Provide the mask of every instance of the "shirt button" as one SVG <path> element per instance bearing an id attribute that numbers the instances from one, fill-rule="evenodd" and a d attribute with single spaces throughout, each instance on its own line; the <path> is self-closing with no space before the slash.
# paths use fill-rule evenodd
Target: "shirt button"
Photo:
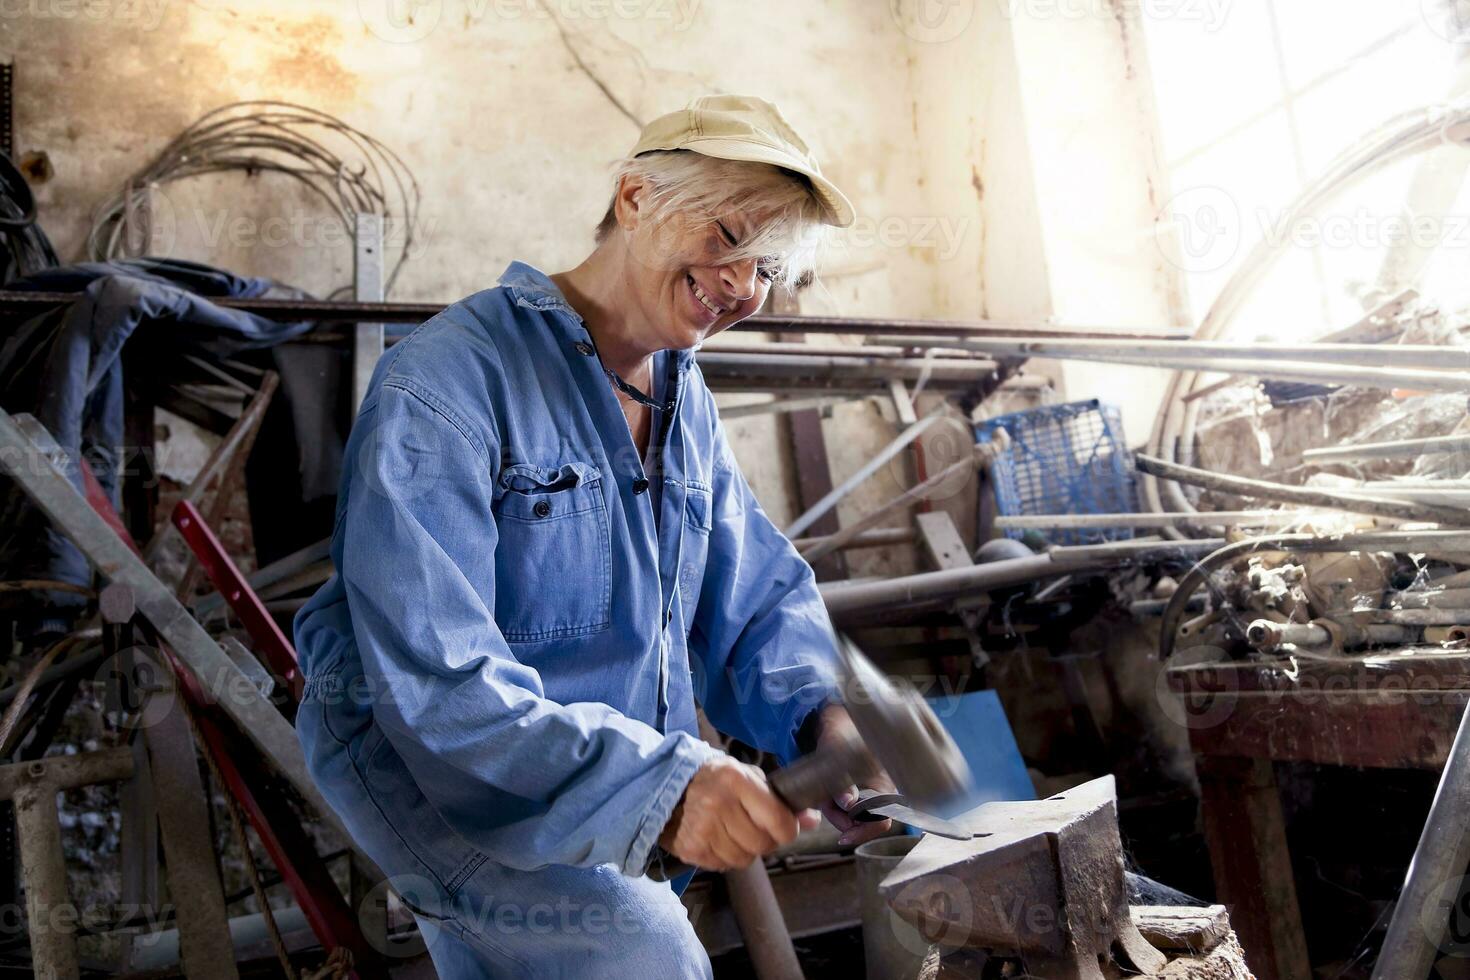
<path id="1" fill-rule="evenodd" d="M 544 518 L 548 516 L 551 512 L 551 505 L 545 500 L 537 502 L 534 506 L 533 511 L 537 517 Z"/>
<path id="2" fill-rule="evenodd" d="M 640 478 L 635 480 L 632 486 L 632 489 L 635 494 L 642 494 L 648 489 L 649 481 L 644 478 Z"/>
<path id="3" fill-rule="evenodd" d="M 579 353 L 586 356 L 591 356 L 594 352 L 593 348 L 585 342 L 578 341 L 574 346 L 574 349 Z"/>

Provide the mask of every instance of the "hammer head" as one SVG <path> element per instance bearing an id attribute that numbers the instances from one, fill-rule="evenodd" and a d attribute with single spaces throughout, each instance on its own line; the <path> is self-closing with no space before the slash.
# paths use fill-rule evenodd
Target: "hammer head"
<path id="1" fill-rule="evenodd" d="M 958 747 L 923 698 L 912 687 L 896 685 L 877 669 L 847 637 L 839 635 L 838 645 L 845 667 L 844 704 L 867 748 L 913 807 L 942 817 L 968 809 L 974 790 L 972 773 Z"/>

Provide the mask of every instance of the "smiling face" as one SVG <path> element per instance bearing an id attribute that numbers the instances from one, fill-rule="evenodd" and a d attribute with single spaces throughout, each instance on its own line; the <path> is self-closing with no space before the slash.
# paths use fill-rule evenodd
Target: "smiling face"
<path id="1" fill-rule="evenodd" d="M 825 214 L 805 178 L 770 165 L 727 161 L 685 151 L 650 154 L 625 163 L 612 204 L 598 231 L 599 244 L 617 255 L 619 306 L 628 311 L 642 336 L 640 346 L 659 349 L 690 349 L 761 309 L 771 288 L 790 283 L 810 268 Z"/>
<path id="2" fill-rule="evenodd" d="M 643 320 L 667 348 L 692 348 L 759 310 L 781 273 L 779 256 L 740 257 L 742 242 L 756 233 L 762 217 L 732 213 L 720 217 L 684 212 L 650 214 L 643 205 L 644 189 L 635 178 L 627 179 L 619 195 L 619 211 L 628 210 L 625 290 Z"/>

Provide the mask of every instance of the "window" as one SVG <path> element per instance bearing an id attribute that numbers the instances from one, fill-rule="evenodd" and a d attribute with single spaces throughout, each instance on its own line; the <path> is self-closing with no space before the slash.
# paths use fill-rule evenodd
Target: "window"
<path id="1" fill-rule="evenodd" d="M 1305 339 L 1351 325 L 1364 315 L 1363 297 L 1375 284 L 1390 243 L 1409 234 L 1405 197 L 1424 155 L 1392 164 L 1332 200 L 1320 220 L 1296 231 L 1282 225 L 1283 210 L 1341 154 L 1397 114 L 1448 101 L 1453 66 L 1449 24 L 1438 8 L 1451 0 L 1263 0 L 1155 3 L 1141 0 L 1171 194 L 1163 229 L 1178 242 L 1196 322 L 1203 317 L 1234 270 L 1262 238 L 1292 242 L 1229 328 L 1230 336 Z M 1421 293 L 1470 281 L 1470 230 L 1448 219 Z M 1192 3 L 1197 11 L 1213 6 L 1213 16 L 1182 16 Z M 1455 208 L 1470 217 L 1469 196 Z"/>

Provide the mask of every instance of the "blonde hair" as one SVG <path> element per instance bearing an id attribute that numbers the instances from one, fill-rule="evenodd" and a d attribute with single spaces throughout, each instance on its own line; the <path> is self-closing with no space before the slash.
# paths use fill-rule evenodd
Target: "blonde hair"
<path id="1" fill-rule="evenodd" d="M 770 164 L 725 160 L 687 150 L 653 151 L 619 161 L 614 167 L 614 187 L 619 187 L 626 176 L 644 180 L 651 190 L 645 200 L 655 221 L 663 221 L 678 214 L 707 216 L 712 221 L 730 213 L 754 212 L 769 216 L 728 252 L 728 261 L 776 259 L 771 269 L 774 283 L 790 287 L 810 281 L 816 262 L 821 229 L 825 222 L 825 211 L 805 176 Z M 615 196 L 595 232 L 596 241 L 602 244 L 617 226 Z"/>

